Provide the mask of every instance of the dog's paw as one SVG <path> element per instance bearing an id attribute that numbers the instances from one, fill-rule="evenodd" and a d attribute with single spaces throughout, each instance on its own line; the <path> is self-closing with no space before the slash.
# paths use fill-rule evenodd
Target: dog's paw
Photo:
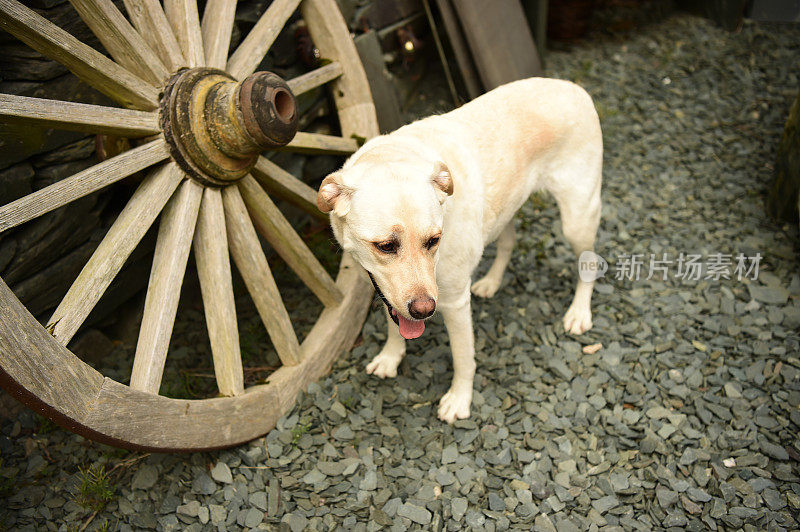
<path id="1" fill-rule="evenodd" d="M 381 378 L 393 378 L 397 376 L 397 369 L 402 359 L 403 355 L 401 352 L 399 355 L 382 351 L 366 366 L 366 372 Z"/>
<path id="2" fill-rule="evenodd" d="M 496 279 L 492 277 L 486 276 L 474 283 L 471 287 L 471 292 L 478 297 L 487 298 L 493 297 L 499 288 L 501 283 L 502 279 Z"/>
<path id="3" fill-rule="evenodd" d="M 470 416 L 471 392 L 465 393 L 459 393 L 455 392 L 451 389 L 441 398 L 438 413 L 439 419 L 451 424 L 457 419 L 465 419 Z"/>
<path id="4" fill-rule="evenodd" d="M 568 310 L 563 319 L 564 330 L 568 333 L 576 335 L 580 335 L 592 328 L 592 318 L 590 309 L 573 305 Z"/>

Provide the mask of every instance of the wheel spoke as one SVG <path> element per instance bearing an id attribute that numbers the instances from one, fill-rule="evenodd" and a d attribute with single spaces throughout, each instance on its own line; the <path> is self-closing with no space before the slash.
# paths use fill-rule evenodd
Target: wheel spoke
<path id="1" fill-rule="evenodd" d="M 339 305 L 343 296 L 330 276 L 286 219 L 253 177 L 247 176 L 239 182 L 239 188 L 258 231 L 266 238 L 276 251 L 326 307 Z"/>
<path id="2" fill-rule="evenodd" d="M 284 305 L 255 230 L 241 196 L 237 187 L 227 187 L 222 191 L 229 248 L 239 271 L 242 276 L 275 348 L 284 366 L 300 364 L 300 347 L 288 313 Z"/>
<path id="3" fill-rule="evenodd" d="M 0 121 L 20 123 L 41 127 L 71 130 L 97 134 L 110 134 L 129 137 L 140 137 L 158 133 L 160 129 L 157 113 L 61 101 L 4 94 L 0 94 Z"/>
<path id="4" fill-rule="evenodd" d="M 69 0 L 83 20 L 98 38 L 106 49 L 117 63 L 156 86 L 161 85 L 168 75 L 167 69 L 158 57 L 140 35 L 117 8 L 111 0 Z"/>
<path id="5" fill-rule="evenodd" d="M 204 192 L 194 240 L 194 247 L 203 300 L 217 383 L 220 393 L 227 396 L 238 395 L 243 392 L 243 373 L 229 256 L 225 225 L 225 218 L 220 189 L 206 188 Z"/>
<path id="6" fill-rule="evenodd" d="M 0 232 L 35 218 L 120 180 L 167 158 L 168 154 L 166 143 L 162 138 L 130 150 L 62 180 L 31 194 L 0 207 Z"/>
<path id="7" fill-rule="evenodd" d="M 182 173 L 175 163 L 168 163 L 152 172 L 137 189 L 83 269 L 50 319 L 47 327 L 58 341 L 64 345 L 69 342 L 121 269 L 124 263 L 151 225 L 182 179 Z"/>
<path id="8" fill-rule="evenodd" d="M 227 70 L 231 75 L 240 80 L 253 73 L 269 49 L 288 19 L 297 8 L 301 0 L 274 0 L 247 36 L 231 56 L 227 64 Z"/>
<path id="9" fill-rule="evenodd" d="M 134 26 L 140 34 L 150 39 L 155 51 L 170 71 L 174 71 L 181 67 L 187 65 L 174 33 L 167 19 L 161 4 L 158 0 L 123 0 L 127 12 Z"/>
<path id="10" fill-rule="evenodd" d="M 301 153 L 322 154 L 339 154 L 348 155 L 353 153 L 358 149 L 359 145 L 355 139 L 321 134 L 298 132 L 290 143 L 278 149 L 282 151 L 292 151 Z"/>
<path id="11" fill-rule="evenodd" d="M 173 29 L 174 34 L 181 47 L 187 66 L 193 67 L 202 66 L 205 62 L 205 58 L 196 0 L 164 0 L 166 16 Z"/>
<path id="12" fill-rule="evenodd" d="M 202 34 L 207 66 L 214 68 L 225 69 L 234 21 L 237 0 L 209 0 L 204 11 L 202 23 Z"/>
<path id="13" fill-rule="evenodd" d="M 262 156 L 258 160 L 251 173 L 256 180 L 273 196 L 278 197 L 292 204 L 318 219 L 328 222 L 330 217 L 319 210 L 316 204 L 316 191 L 290 173 L 278 166 L 267 158 Z"/>
<path id="14" fill-rule="evenodd" d="M 158 394 L 180 296 L 181 289 L 203 192 L 202 186 L 187 178 L 167 204 L 162 214 L 145 303 L 143 317 L 136 350 L 130 384 L 133 389 Z"/>
<path id="15" fill-rule="evenodd" d="M 294 78 L 287 82 L 295 96 L 302 94 L 327 83 L 341 76 L 343 71 L 341 65 L 337 62 L 333 62 L 324 66 Z"/>
<path id="16" fill-rule="evenodd" d="M 324 58 L 340 63 L 343 73 L 341 78 L 332 83 L 332 92 L 338 111 L 343 137 L 349 137 L 353 134 L 368 139 L 379 134 L 374 105 L 364 70 L 352 39 L 342 38 L 341 27 L 347 27 L 335 0 L 304 0 L 301 5 L 301 13 L 308 27 L 312 39 Z"/>
<path id="17" fill-rule="evenodd" d="M 147 110 L 155 109 L 158 105 L 158 90 L 147 82 L 80 41 L 68 33 L 15 0 L 0 0 L 0 27 L 17 37 L 32 48 L 46 56 L 58 61 L 80 78 L 98 90 L 126 106 Z"/>

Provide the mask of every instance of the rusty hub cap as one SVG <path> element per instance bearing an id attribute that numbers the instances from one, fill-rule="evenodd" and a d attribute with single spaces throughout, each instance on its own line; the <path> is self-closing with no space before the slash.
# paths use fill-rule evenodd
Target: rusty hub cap
<path id="1" fill-rule="evenodd" d="M 206 185 L 220 186 L 229 184 L 245 176 L 250 170 L 263 150 L 282 146 L 291 141 L 297 130 L 298 115 L 295 98 L 285 81 L 272 72 L 256 72 L 240 83 L 223 71 L 209 68 L 194 68 L 178 72 L 167 84 L 161 103 L 161 124 L 173 158 L 189 176 Z"/>

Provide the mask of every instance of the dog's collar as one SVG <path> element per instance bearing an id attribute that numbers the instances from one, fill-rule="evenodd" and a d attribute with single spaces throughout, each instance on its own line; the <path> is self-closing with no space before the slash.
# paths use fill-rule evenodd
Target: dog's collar
<path id="1" fill-rule="evenodd" d="M 392 313 L 392 308 L 393 308 L 381 290 L 378 286 L 371 272 L 367 271 L 367 272 L 377 294 L 386 306 L 390 317 L 398 326 L 399 324 L 399 320 L 396 314 Z"/>

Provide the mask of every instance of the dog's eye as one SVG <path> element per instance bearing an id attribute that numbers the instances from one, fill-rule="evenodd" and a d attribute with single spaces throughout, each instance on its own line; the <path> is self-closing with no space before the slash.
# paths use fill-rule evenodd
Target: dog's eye
<path id="1" fill-rule="evenodd" d="M 374 244 L 377 249 L 383 253 L 391 254 L 397 252 L 398 246 L 397 242 L 393 241 L 386 241 L 382 242 L 375 242 Z"/>
<path id="2" fill-rule="evenodd" d="M 432 249 L 434 247 L 439 243 L 440 237 L 436 236 L 431 238 L 425 243 L 425 247 L 428 249 Z"/>

